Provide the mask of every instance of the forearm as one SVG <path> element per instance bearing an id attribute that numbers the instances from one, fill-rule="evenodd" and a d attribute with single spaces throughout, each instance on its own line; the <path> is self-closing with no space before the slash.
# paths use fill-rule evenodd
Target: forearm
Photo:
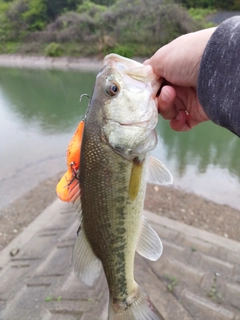
<path id="1" fill-rule="evenodd" d="M 199 71 L 197 87 L 198 97 L 205 112 L 212 121 L 230 130 L 240 136 L 240 16 L 229 19 L 221 24 L 212 35 L 207 45 L 202 58 Z"/>

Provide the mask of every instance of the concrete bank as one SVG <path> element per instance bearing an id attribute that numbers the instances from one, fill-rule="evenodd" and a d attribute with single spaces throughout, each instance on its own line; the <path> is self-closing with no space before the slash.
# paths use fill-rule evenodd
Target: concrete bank
<path id="1" fill-rule="evenodd" d="M 102 67 L 102 60 L 95 58 L 82 58 L 64 57 L 54 58 L 42 56 L 37 56 L 15 55 L 0 55 L 0 67 L 26 68 L 43 69 L 56 69 L 65 70 L 69 69 L 87 71 L 99 71 Z"/>
<path id="2" fill-rule="evenodd" d="M 71 256 L 78 226 L 78 218 L 71 206 L 56 200 L 46 209 L 19 235 L 6 247 L 0 253 L 0 320 L 107 320 L 107 312 L 108 291 L 103 273 L 95 282 L 93 287 L 88 287 L 77 280 L 71 268 Z M 164 251 L 162 257 L 156 262 L 151 262 L 136 255 L 135 276 L 140 285 L 148 292 L 161 320 L 217 320 L 240 320 L 240 243 L 183 224 L 145 211 L 146 216 L 163 241 Z"/>

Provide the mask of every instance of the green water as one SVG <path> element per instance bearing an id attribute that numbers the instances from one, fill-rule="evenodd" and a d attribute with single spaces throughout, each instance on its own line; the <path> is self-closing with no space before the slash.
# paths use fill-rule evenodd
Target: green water
<path id="1" fill-rule="evenodd" d="M 71 71 L 51 71 L 1 68 L 0 73 L 0 194 L 0 207 L 4 206 L 35 186 L 41 181 L 65 169 L 65 153 L 67 145 L 79 122 L 84 116 L 89 100 L 85 97 L 79 102 L 80 95 L 86 93 L 91 95 L 95 79 L 96 73 Z M 240 145 L 239 139 L 228 131 L 209 122 L 201 125 L 186 133 L 178 133 L 171 130 L 167 121 L 159 119 L 157 130 L 159 141 L 153 155 L 160 159 L 172 172 L 174 179 L 174 186 L 202 195 L 209 199 L 239 208 L 240 190 Z"/>

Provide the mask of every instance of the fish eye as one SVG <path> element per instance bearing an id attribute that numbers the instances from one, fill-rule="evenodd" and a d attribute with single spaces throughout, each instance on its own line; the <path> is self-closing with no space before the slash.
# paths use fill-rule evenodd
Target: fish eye
<path id="1" fill-rule="evenodd" d="M 116 95 L 119 91 L 119 89 L 118 85 L 114 83 L 111 83 L 107 86 L 106 91 L 107 95 L 111 96 L 111 97 Z"/>

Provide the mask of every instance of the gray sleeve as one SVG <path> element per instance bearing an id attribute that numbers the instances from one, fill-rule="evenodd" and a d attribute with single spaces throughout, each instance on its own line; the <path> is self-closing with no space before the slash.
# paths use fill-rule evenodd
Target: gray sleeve
<path id="1" fill-rule="evenodd" d="M 217 124 L 228 129 L 236 134 L 240 137 L 240 15 L 227 20 L 220 25 L 213 34 L 208 43 L 204 52 L 201 62 L 198 77 L 197 90 L 199 100 L 203 108 L 210 119 Z"/>

